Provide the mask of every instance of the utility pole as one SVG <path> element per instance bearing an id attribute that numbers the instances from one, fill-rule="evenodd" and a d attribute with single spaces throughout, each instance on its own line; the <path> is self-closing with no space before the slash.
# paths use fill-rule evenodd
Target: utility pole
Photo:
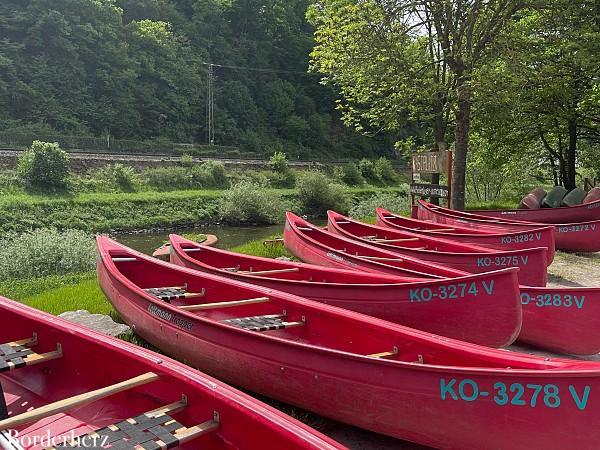
<path id="1" fill-rule="evenodd" d="M 214 77 L 213 68 L 213 64 L 208 64 L 207 91 L 207 110 L 206 119 L 207 141 L 207 145 L 214 145 L 214 140 L 215 136 L 214 129 L 214 94 L 213 83 Z"/>

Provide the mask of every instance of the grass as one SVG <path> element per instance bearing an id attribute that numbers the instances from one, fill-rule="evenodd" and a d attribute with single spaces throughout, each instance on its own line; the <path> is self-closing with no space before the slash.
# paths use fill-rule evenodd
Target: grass
<path id="1" fill-rule="evenodd" d="M 215 190 L 187 190 L 183 191 L 119 193 L 85 193 L 74 195 L 6 195 L 0 197 L 0 234 L 12 231 L 19 232 L 37 228 L 79 229 L 89 232 L 126 231 L 132 230 L 194 226 L 209 223 L 219 218 L 219 199 L 223 191 Z M 381 191 L 381 188 L 370 187 L 348 188 L 355 201 Z M 294 189 L 274 189 L 270 191 L 292 201 L 298 194 Z M 384 188 L 389 191 L 396 188 Z"/>
<path id="2" fill-rule="evenodd" d="M 282 237 L 279 235 L 274 235 L 267 238 L 258 240 L 251 241 L 247 243 L 233 248 L 232 251 L 249 255 L 270 258 L 287 257 L 291 259 L 295 259 L 293 255 L 287 250 L 281 241 L 267 242 L 265 241 L 273 240 Z"/>
<path id="3" fill-rule="evenodd" d="M 25 304 L 55 315 L 68 311 L 83 309 L 92 313 L 109 314 L 113 310 L 97 284 L 95 271 L 74 275 L 59 275 L 21 280 L 13 280 L 0 283 L 0 294 L 9 298 L 20 301 Z"/>

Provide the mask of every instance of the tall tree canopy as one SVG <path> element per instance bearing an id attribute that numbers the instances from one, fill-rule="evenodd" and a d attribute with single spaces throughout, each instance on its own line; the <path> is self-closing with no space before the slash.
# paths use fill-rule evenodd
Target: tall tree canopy
<path id="1" fill-rule="evenodd" d="M 308 157 L 326 153 L 348 156 L 391 151 L 393 140 L 386 136 L 370 140 L 344 128 L 334 107 L 335 95 L 331 89 L 320 84 L 317 76 L 307 74 L 308 56 L 313 44 L 313 30 L 304 17 L 309 0 L 5 0 L 0 3 L 0 71 L 0 130 L 99 136 L 109 134 L 117 138 L 139 139 L 160 138 L 183 142 L 206 142 L 206 120 L 207 64 L 214 64 L 215 131 L 217 144 L 238 145 L 245 149 L 270 153 L 275 150 L 285 150 L 293 157 Z"/>

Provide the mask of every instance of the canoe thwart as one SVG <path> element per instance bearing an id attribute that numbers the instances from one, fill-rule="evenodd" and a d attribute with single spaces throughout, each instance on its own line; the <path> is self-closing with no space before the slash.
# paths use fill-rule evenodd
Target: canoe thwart
<path id="1" fill-rule="evenodd" d="M 266 302 L 270 300 L 269 297 L 260 297 L 256 298 L 246 299 L 241 300 L 217 302 L 194 305 L 188 305 L 180 306 L 179 309 L 189 311 L 209 310 L 210 309 L 223 308 L 239 306 Z"/>
<path id="2" fill-rule="evenodd" d="M 201 252 L 203 249 L 199 247 L 194 247 L 190 248 L 183 248 L 182 250 L 187 253 L 194 252 Z"/>
<path id="3" fill-rule="evenodd" d="M 0 430 L 10 429 L 21 425 L 29 423 L 61 413 L 80 406 L 85 405 L 121 392 L 155 381 L 159 379 L 159 375 L 152 372 L 148 372 L 127 380 L 108 386 L 48 404 L 0 421 Z"/>
<path id="4" fill-rule="evenodd" d="M 390 243 L 418 241 L 421 239 L 417 237 L 414 238 L 409 238 L 389 239 L 373 239 L 373 242 L 380 243 Z"/>
<path id="5" fill-rule="evenodd" d="M 187 292 L 187 283 L 183 286 L 150 288 L 144 289 L 146 292 L 164 301 L 169 302 L 173 300 L 180 299 L 199 297 L 204 297 L 206 293 L 205 288 L 202 288 L 201 292 L 193 293 Z"/>
<path id="6" fill-rule="evenodd" d="M 112 260 L 114 262 L 130 262 L 137 261 L 137 258 L 131 257 L 113 257 Z"/>
<path id="7" fill-rule="evenodd" d="M 57 344 L 57 350 L 40 354 L 31 349 L 28 345 L 33 346 L 37 344 L 37 335 L 31 338 L 0 345 L 0 373 L 17 369 L 23 367 L 38 364 L 62 357 L 62 349 L 60 344 Z"/>
<path id="8" fill-rule="evenodd" d="M 285 313 L 283 314 L 271 315 L 255 316 L 223 320 L 223 322 L 229 324 L 251 331 L 268 331 L 288 328 L 298 326 L 303 326 L 306 322 L 306 318 L 303 316 L 301 321 L 288 322 L 284 321 Z"/>
<path id="9" fill-rule="evenodd" d="M 394 346 L 392 351 L 388 351 L 384 352 L 371 354 L 365 356 L 367 356 L 373 358 L 383 358 L 393 356 L 398 354 L 398 347 Z"/>
<path id="10" fill-rule="evenodd" d="M 202 435 L 218 428 L 219 424 L 219 414 L 215 411 L 212 418 L 202 423 L 188 428 L 170 415 L 176 413 L 187 407 L 187 400 L 184 395 L 182 400 L 125 420 L 105 427 L 87 434 L 86 436 L 98 436 L 110 443 L 111 448 L 116 448 L 124 450 L 135 450 L 145 448 L 174 448 Z M 59 448 L 83 448 L 81 443 L 86 441 L 79 437 Z M 45 450 L 55 450 L 51 448 Z"/>

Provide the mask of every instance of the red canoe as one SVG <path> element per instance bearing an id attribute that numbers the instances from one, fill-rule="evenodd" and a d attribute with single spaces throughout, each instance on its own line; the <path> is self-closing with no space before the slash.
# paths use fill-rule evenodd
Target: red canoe
<path id="1" fill-rule="evenodd" d="M 451 227 L 441 224 L 400 216 L 382 208 L 376 208 L 376 224 L 380 226 L 407 231 L 421 235 L 436 238 L 442 237 L 443 239 L 501 250 L 527 249 L 537 247 L 547 247 L 548 266 L 553 260 L 555 251 L 555 243 L 554 234 L 551 228 L 546 226 L 527 232 L 491 232 L 455 225 Z"/>
<path id="2" fill-rule="evenodd" d="M 162 260 L 169 261 L 170 256 L 169 256 L 171 252 L 170 243 L 165 243 L 156 249 L 152 254 L 152 256 Z M 199 243 L 204 246 L 211 246 L 215 245 L 218 241 L 217 235 L 207 234 L 205 240 Z"/>
<path id="3" fill-rule="evenodd" d="M 547 450 L 568 448 L 595 449 L 600 439 L 600 363 L 544 358 L 488 348 L 440 337 L 346 310 L 313 302 L 284 293 L 172 265 L 149 257 L 101 237 L 99 241 L 98 274 L 100 285 L 125 322 L 133 326 L 139 335 L 165 352 L 242 387 L 356 426 L 437 448 L 454 449 L 529 449 L 533 446 Z M 186 293 L 168 296 L 163 287 L 182 286 Z"/>
<path id="4" fill-rule="evenodd" d="M 213 248 L 207 248 L 176 235 L 170 235 L 172 251 L 171 262 L 186 267 L 235 279 L 278 290 L 358 312 L 433 333 L 493 347 L 501 347 L 511 344 L 518 334 L 521 324 L 521 310 L 516 269 L 509 269 L 455 279 L 429 281 L 351 271 L 246 255 Z"/>
<path id="5" fill-rule="evenodd" d="M 343 447 L 284 414 L 218 381 L 175 361 L 139 347 L 0 297 L 0 315 L 2 319 L 0 357 L 0 446 L 6 449 L 36 449 L 53 447 L 80 437 L 80 448 L 108 448 L 108 441 L 113 449 L 150 449 L 169 448 L 192 449 L 261 449 L 267 441 L 272 448 L 317 449 L 331 449 Z M 68 445 L 60 448 L 74 448 Z"/>
<path id="6" fill-rule="evenodd" d="M 538 223 L 553 224 L 584 222 L 600 220 L 600 200 L 588 203 L 569 207 L 530 209 L 500 210 L 474 210 L 473 213 L 480 215 L 504 219 L 512 219 Z"/>
<path id="7" fill-rule="evenodd" d="M 406 276 L 430 278 L 444 278 L 470 275 L 466 272 L 408 257 L 401 257 L 396 253 L 360 243 L 354 240 L 334 235 L 320 228 L 313 225 L 291 212 L 287 212 L 283 239 L 286 247 L 297 257 L 303 261 L 328 267 L 333 267 L 345 269 L 358 269 L 373 273 L 385 273 L 397 276 Z"/>
<path id="8" fill-rule="evenodd" d="M 352 239 L 400 254 L 443 265 L 471 273 L 481 273 L 496 269 L 511 267 L 516 267 L 520 269 L 518 275 L 520 284 L 533 286 L 545 285 L 547 278 L 547 249 L 543 247 L 508 251 L 494 251 L 481 247 L 458 243 L 438 238 L 432 238 L 394 229 L 367 224 L 351 219 L 333 211 L 328 211 L 328 232 Z"/>
<path id="9" fill-rule="evenodd" d="M 523 340 L 538 347 L 565 353 L 585 355 L 600 352 L 600 335 L 597 331 L 600 317 L 600 288 L 586 288 L 548 287 L 540 288 L 520 286 L 524 320 L 518 340 Z M 291 251 L 299 256 L 300 251 L 312 258 L 312 263 L 330 266 L 331 262 L 327 254 L 336 252 L 328 244 L 337 245 L 332 238 L 345 239 L 332 235 L 329 242 L 322 239 L 326 232 L 289 213 L 290 224 L 286 224 L 285 241 Z M 359 257 L 355 262 L 354 269 L 363 269 L 362 261 Z M 392 267 L 386 266 L 380 272 L 391 273 Z M 310 227 L 317 231 L 307 231 Z M 361 244 L 365 247 L 376 248 Z M 300 227 L 293 225 L 300 223 Z"/>
<path id="10" fill-rule="evenodd" d="M 498 219 L 481 216 L 468 212 L 458 211 L 433 205 L 423 201 L 419 201 L 418 212 L 419 218 L 433 220 L 438 223 L 449 225 L 459 224 L 463 226 L 491 230 L 507 230 L 514 231 L 531 230 L 540 225 L 526 222 L 515 221 L 506 219 Z M 554 224 L 556 247 L 561 250 L 570 251 L 592 252 L 600 251 L 600 220 L 590 222 Z"/>
<path id="11" fill-rule="evenodd" d="M 440 272 L 441 265 L 423 261 L 380 248 L 341 236 L 332 234 L 313 225 L 289 211 L 286 215 L 286 223 L 284 233 L 284 242 L 287 248 L 296 256 L 303 261 L 324 266 L 355 269 L 359 268 L 368 272 L 383 273 L 402 276 L 406 267 L 418 267 L 420 272 L 421 276 L 439 275 L 447 277 L 457 277 L 467 275 L 469 272 L 447 267 L 445 273 Z M 537 278 L 529 280 L 536 286 L 545 286 L 547 279 L 547 275 L 545 263 L 541 263 L 543 270 Z M 481 263 L 493 271 L 492 263 L 493 258 L 487 257 Z M 430 264 L 436 271 L 428 271 Z M 413 275 L 420 275 L 415 271 Z"/>

